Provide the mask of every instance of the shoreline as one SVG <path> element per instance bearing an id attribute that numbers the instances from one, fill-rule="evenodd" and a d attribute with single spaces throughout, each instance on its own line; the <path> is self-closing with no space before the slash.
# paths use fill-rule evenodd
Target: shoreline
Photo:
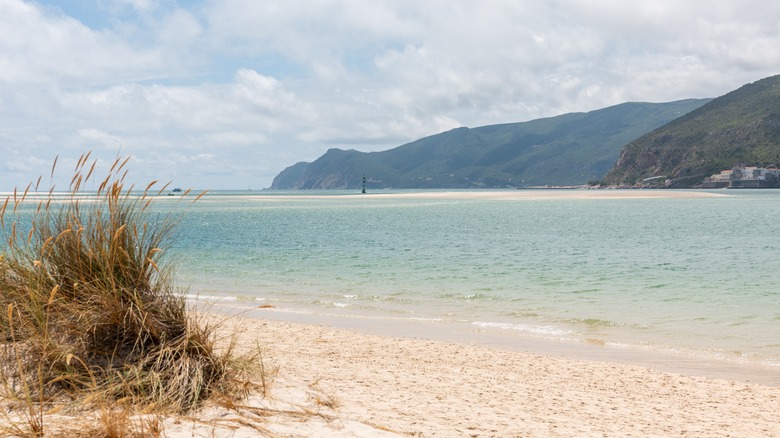
<path id="1" fill-rule="evenodd" d="M 252 396 L 241 405 L 246 409 L 278 409 L 278 414 L 268 413 L 261 426 L 272 434 L 287 436 L 389 437 L 412 436 L 426 437 L 581 436 L 780 436 L 776 414 L 780 409 L 780 388 L 664 372 L 645 366 L 575 359 L 501 349 L 484 345 L 372 334 L 323 325 L 233 315 L 200 309 L 221 322 L 220 335 L 238 334 L 238 348 L 262 347 L 265 364 L 278 369 L 267 398 Z M 214 434 L 202 426 L 204 418 L 224 418 L 224 411 L 205 411 L 191 425 L 184 422 L 171 424 L 167 435 L 174 438 Z M 234 428 L 231 436 L 253 436 L 249 431 L 245 434 Z"/>
<path id="2" fill-rule="evenodd" d="M 226 197 L 232 196 L 261 201 L 329 199 L 353 200 L 362 198 L 371 199 L 468 200 L 503 200 L 510 201 L 514 200 L 593 199 L 684 199 L 731 196 L 725 193 L 715 193 L 711 191 L 660 189 L 607 189 L 537 188 L 539 189 L 473 190 L 429 190 L 417 191 L 412 189 L 395 191 L 370 191 L 366 193 L 338 191 L 334 194 L 326 190 L 315 194 L 309 192 L 300 193 L 281 191 L 271 194 L 256 194 L 252 192 L 239 195 L 222 195 Z M 198 202 L 208 201 L 208 194 Z"/>
<path id="3" fill-rule="evenodd" d="M 626 345 L 620 346 L 574 339 L 555 339 L 524 334 L 495 328 L 475 326 L 469 322 L 447 321 L 387 317 L 383 318 L 370 315 L 343 315 L 292 308 L 279 308 L 262 305 L 249 306 L 243 303 L 206 301 L 200 302 L 195 306 L 206 306 L 206 312 L 221 315 L 239 316 L 246 319 L 318 326 L 350 331 L 357 334 L 452 343 L 519 353 L 527 353 L 562 359 L 648 367 L 658 371 L 696 377 L 702 377 L 749 384 L 757 384 L 780 388 L 780 368 L 772 366 L 744 361 L 731 361 L 715 358 L 703 358 L 681 353 Z"/>

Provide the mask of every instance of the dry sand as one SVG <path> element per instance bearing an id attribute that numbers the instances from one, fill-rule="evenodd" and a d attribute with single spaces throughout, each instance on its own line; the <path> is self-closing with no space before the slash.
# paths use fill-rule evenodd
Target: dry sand
<path id="1" fill-rule="evenodd" d="M 235 317 L 226 322 L 225 334 L 236 329 L 244 346 L 262 345 L 266 365 L 279 367 L 268 397 L 252 395 L 238 411 L 210 410 L 200 413 L 200 422 L 169 420 L 166 432 L 168 437 L 248 436 L 363 437 L 406 436 L 429 437 L 554 437 L 590 436 L 631 437 L 687 436 L 780 437 L 780 388 L 665 373 L 646 367 L 612 363 L 579 361 L 480 346 L 427 340 L 370 335 L 331 327 Z"/>

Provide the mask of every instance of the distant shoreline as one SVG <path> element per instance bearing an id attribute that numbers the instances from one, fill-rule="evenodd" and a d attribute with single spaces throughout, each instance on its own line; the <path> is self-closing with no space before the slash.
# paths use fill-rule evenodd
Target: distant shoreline
<path id="1" fill-rule="evenodd" d="M 357 192 L 351 193 L 339 191 L 337 195 L 324 190 L 321 194 L 312 194 L 309 190 L 298 193 L 294 191 L 271 194 L 248 194 L 239 196 L 246 199 L 271 200 L 317 199 L 323 198 L 332 199 L 357 199 L 361 198 L 382 199 L 441 199 L 514 200 L 593 199 L 683 199 L 717 197 L 730 196 L 727 194 L 693 190 L 635 189 L 581 189 L 559 188 L 536 188 L 532 189 L 494 190 L 483 190 L 401 191 L 369 191 L 365 194 Z"/>
<path id="2" fill-rule="evenodd" d="M 433 192 L 386 194 L 367 194 L 376 197 L 461 199 L 523 200 L 550 199 L 646 199 L 701 198 L 723 196 L 727 195 L 708 192 L 663 190 L 610 189 L 577 189 L 555 188 L 541 188 L 537 189 L 519 189 L 512 191 L 469 191 Z"/>

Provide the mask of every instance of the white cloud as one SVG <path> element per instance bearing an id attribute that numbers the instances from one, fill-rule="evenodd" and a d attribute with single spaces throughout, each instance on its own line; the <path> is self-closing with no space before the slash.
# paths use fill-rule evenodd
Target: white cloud
<path id="1" fill-rule="evenodd" d="M 75 158 L 86 149 L 98 149 L 108 162 L 119 148 L 132 155 L 144 176 L 181 178 L 181 183 L 221 188 L 269 185 L 276 172 L 298 161 L 315 159 L 331 146 L 376 151 L 459 126 L 471 126 L 519 121 L 573 111 L 585 111 L 631 100 L 656 101 L 717 96 L 752 81 L 780 72 L 780 5 L 763 1 L 727 2 L 661 0 L 650 2 L 554 0 L 527 2 L 445 0 L 391 0 L 366 2 L 361 0 L 303 1 L 208 0 L 195 6 L 172 0 L 93 0 L 99 14 L 81 19 L 46 3 L 0 0 L 0 149 L 7 158 L 0 166 L 0 189 L 37 176 L 57 154 Z"/>
<path id="2" fill-rule="evenodd" d="M 182 49 L 190 47 L 194 43 L 200 42 L 200 38 L 203 33 L 203 27 L 199 20 L 190 12 L 182 9 L 178 9 L 171 12 L 169 16 L 164 17 L 160 26 L 159 41 L 163 46 Z"/>
<path id="3" fill-rule="evenodd" d="M 69 87 L 93 86 L 102 83 L 136 79 L 155 75 L 166 69 L 164 57 L 158 49 L 149 47 L 141 48 L 131 45 L 109 32 L 92 30 L 73 18 L 65 16 L 47 14 L 39 7 L 16 0 L 1 0 L 0 5 L 0 60 L 0 84 L 10 84 L 14 86 L 43 84 Z"/>
<path id="4" fill-rule="evenodd" d="M 86 129 L 82 129 L 77 132 L 79 136 L 85 144 L 90 144 L 101 149 L 106 149 L 119 150 L 121 147 L 123 142 L 121 138 L 99 130 L 94 128 L 90 128 Z"/>
<path id="5" fill-rule="evenodd" d="M 112 0 L 112 3 L 117 7 L 130 7 L 138 11 L 147 12 L 153 10 L 157 8 L 159 2 L 152 0 Z"/>

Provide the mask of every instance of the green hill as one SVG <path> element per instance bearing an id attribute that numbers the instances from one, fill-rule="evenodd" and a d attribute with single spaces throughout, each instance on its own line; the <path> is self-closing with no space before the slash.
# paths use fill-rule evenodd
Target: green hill
<path id="1" fill-rule="evenodd" d="M 515 187 L 553 185 L 580 185 L 592 180 L 600 180 L 615 163 L 624 145 L 640 136 L 705 104 L 709 99 L 692 99 L 668 103 L 627 103 L 585 113 L 573 113 L 526 122 L 470 128 L 462 127 L 418 140 L 386 151 L 367 153 L 350 150 L 331 149 L 312 163 L 299 163 L 284 170 L 273 180 L 272 189 L 355 189 L 360 187 L 363 174 L 367 179 L 367 188 L 456 188 Z"/>
<path id="2" fill-rule="evenodd" d="M 718 98 L 680 118 L 643 136 L 627 145 L 622 152 L 618 161 L 606 178 L 610 183 L 631 185 L 640 184 L 647 178 L 660 177 L 650 182 L 643 183 L 676 187 L 694 187 L 700 184 L 703 178 L 738 165 L 766 167 L 780 165 L 780 74 L 749 84 Z"/>

